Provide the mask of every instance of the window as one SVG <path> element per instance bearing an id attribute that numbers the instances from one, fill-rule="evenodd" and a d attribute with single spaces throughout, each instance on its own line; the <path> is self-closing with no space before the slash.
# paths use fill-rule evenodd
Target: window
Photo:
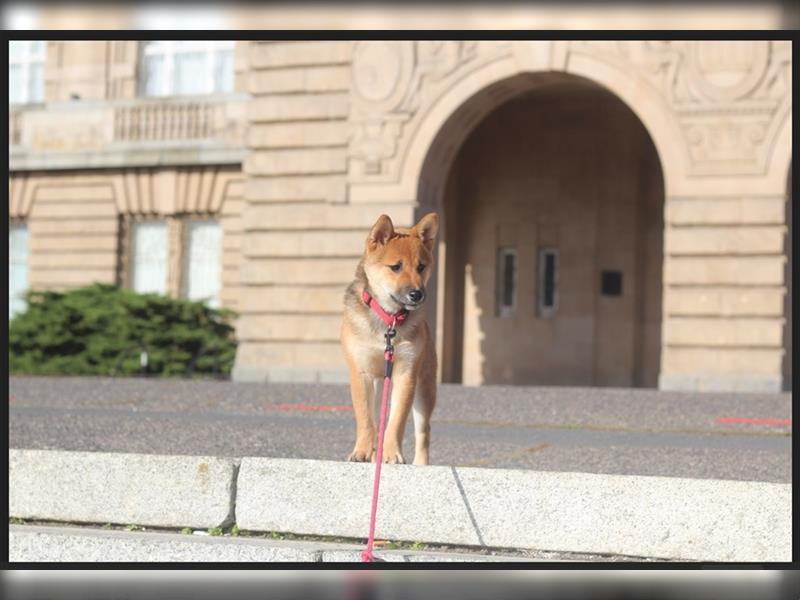
<path id="1" fill-rule="evenodd" d="M 9 41 L 9 104 L 21 104 L 42 102 L 44 98 L 43 87 L 46 42 L 42 41 Z"/>
<path id="2" fill-rule="evenodd" d="M 186 230 L 186 247 L 184 252 L 183 285 L 183 296 L 191 300 L 207 300 L 208 305 L 213 308 L 217 308 L 221 305 L 219 299 L 221 283 L 221 228 L 218 222 L 207 220 L 192 220 L 187 223 Z"/>
<path id="3" fill-rule="evenodd" d="M 25 295 L 28 289 L 28 230 L 26 225 L 11 225 L 9 232 L 9 321 L 16 315 L 25 311 L 26 307 Z"/>
<path id="4" fill-rule="evenodd" d="M 168 268 L 169 246 L 168 225 L 163 222 L 145 222 L 133 223 L 132 240 L 131 286 L 137 293 L 154 293 L 166 295 L 168 287 Z"/>
<path id="5" fill-rule="evenodd" d="M 558 299 L 558 250 L 550 248 L 544 248 L 539 250 L 538 257 L 538 299 L 537 303 L 538 313 L 540 317 L 547 318 L 554 316 L 557 309 Z"/>
<path id="6" fill-rule="evenodd" d="M 517 272 L 517 256 L 516 249 L 508 247 L 502 247 L 498 249 L 497 270 L 497 314 L 502 317 L 509 316 L 513 314 L 516 304 Z"/>
<path id="7" fill-rule="evenodd" d="M 128 257 L 122 268 L 122 278 L 136 293 L 153 293 L 185 298 L 195 301 L 205 301 L 212 309 L 221 307 L 222 267 L 222 230 L 219 221 L 198 216 L 182 215 L 169 217 L 163 220 L 140 220 L 136 217 L 123 219 L 125 235 L 130 237 Z"/>
<path id="8" fill-rule="evenodd" d="M 149 41 L 143 43 L 140 70 L 140 94 L 146 96 L 192 95 L 220 93 L 228 93 L 233 91 L 233 55 L 234 41 L 181 41 Z"/>

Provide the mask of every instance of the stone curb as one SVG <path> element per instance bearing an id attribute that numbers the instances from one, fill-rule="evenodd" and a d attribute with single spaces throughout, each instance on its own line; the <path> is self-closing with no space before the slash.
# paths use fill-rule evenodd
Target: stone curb
<path id="1" fill-rule="evenodd" d="M 14 562 L 259 562 L 289 561 L 296 562 L 311 562 L 319 560 L 318 551 L 289 543 L 270 542 L 237 538 L 205 537 L 172 533 L 127 532 L 71 527 L 45 527 L 25 525 L 10 525 L 9 530 L 9 561 Z"/>
<path id="2" fill-rule="evenodd" d="M 234 516 L 232 511 L 238 460 L 212 457 L 172 456 L 11 449 L 9 453 L 9 515 L 20 518 L 77 522 L 131 524 L 158 526 L 186 526 L 200 528 L 220 527 L 232 524 Z"/>
<path id="3" fill-rule="evenodd" d="M 9 561 L 14 562 L 273 562 L 359 562 L 362 548 L 351 545 L 309 541 L 266 540 L 241 537 L 206 537 L 169 533 L 111 531 L 87 528 L 20 525 L 9 525 Z M 466 562 L 529 561 L 518 557 L 484 556 L 472 554 L 392 550 L 374 552 L 376 556 L 387 562 Z"/>
<path id="4" fill-rule="evenodd" d="M 753 482 L 492 469 L 388 465 L 383 469 L 376 537 L 386 539 L 579 553 L 611 554 L 681 560 L 756 562 L 791 561 L 791 485 Z M 368 524 L 373 465 L 291 459 L 243 458 L 239 475 L 236 520 L 241 529 L 365 538 Z"/>
<path id="5" fill-rule="evenodd" d="M 388 465 L 383 470 L 376 536 L 380 539 L 453 545 L 684 560 L 751 562 L 791 561 L 791 484 L 493 469 Z M 260 458 L 227 459 L 202 457 L 21 450 L 10 450 L 10 516 L 26 519 L 204 528 L 236 523 L 242 531 L 273 531 L 307 535 L 366 538 L 374 465 L 328 461 Z"/>

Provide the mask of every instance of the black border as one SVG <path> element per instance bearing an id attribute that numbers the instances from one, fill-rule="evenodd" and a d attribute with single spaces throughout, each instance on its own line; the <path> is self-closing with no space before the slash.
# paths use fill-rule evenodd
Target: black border
<path id="1" fill-rule="evenodd" d="M 7 40 L 70 40 L 83 41 L 176 39 L 308 41 L 347 40 L 650 40 L 796 40 L 799 32 L 786 30 L 654 30 L 549 30 L 545 31 L 441 30 L 242 30 L 230 31 L 132 30 L 121 30 L 41 30 L 3 31 L 3 38 Z M 224 569 L 233 571 L 258 569 L 277 570 L 297 569 L 326 570 L 371 570 L 375 569 L 412 570 L 433 566 L 453 570 L 469 570 L 494 571 L 500 568 L 512 570 L 544 569 L 553 570 L 575 569 L 588 570 L 669 570 L 682 569 L 699 570 L 786 569 L 799 566 L 800 558 L 797 539 L 793 539 L 793 558 L 791 563 L 741 563 L 681 562 L 659 563 L 592 562 L 559 563 L 547 562 L 525 563 L 378 563 L 372 564 L 350 563 L 60 563 L 9 563 L 8 542 L 2 549 L 3 567 L 12 569 L 61 570 L 68 566 L 75 569 L 192 570 Z M 797 82 L 797 44 L 792 44 L 793 80 Z M 792 161 L 792 195 L 797 193 L 797 166 Z M 793 461 L 793 483 L 800 478 L 799 462 Z M 4 402 L 5 423 L 9 426 L 8 403 Z M 793 524 L 797 506 L 797 495 L 793 493 Z M 793 423 L 793 456 L 798 425 Z M 4 453 L 2 458 L 8 474 L 8 453 Z M 8 508 L 8 494 L 2 496 L 3 507 Z M 5 58 L 9 48 L 3 43 L 2 52 Z M 793 137 L 797 132 L 797 123 L 793 122 Z M 6 322 L 4 332 L 7 341 L 8 330 Z M 796 239 L 792 251 L 797 254 Z M 6 378 L 6 399 L 9 393 Z M 7 355 L 5 366 L 8 373 Z"/>

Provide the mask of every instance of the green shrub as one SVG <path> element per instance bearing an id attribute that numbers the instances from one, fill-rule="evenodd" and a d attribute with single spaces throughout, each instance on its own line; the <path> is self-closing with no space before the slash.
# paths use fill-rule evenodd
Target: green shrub
<path id="1" fill-rule="evenodd" d="M 60 375 L 127 375 L 141 373 L 140 353 L 143 349 L 149 355 L 145 373 L 166 376 L 181 376 L 191 371 L 195 374 L 213 373 L 216 359 L 218 373 L 228 375 L 232 367 L 235 353 L 234 331 L 230 322 L 234 315 L 233 311 L 212 309 L 200 303 L 152 294 L 140 294 L 110 285 L 96 284 L 62 293 L 52 292 L 28 292 L 28 308 L 9 322 L 9 365 L 11 374 Z"/>

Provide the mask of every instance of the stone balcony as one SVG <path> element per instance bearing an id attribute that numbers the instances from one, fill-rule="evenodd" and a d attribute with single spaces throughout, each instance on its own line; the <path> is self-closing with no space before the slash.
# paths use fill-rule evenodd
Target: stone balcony
<path id="1" fill-rule="evenodd" d="M 244 131 L 246 96 L 237 94 L 195 97 L 143 98 L 102 102 L 82 101 L 52 103 L 11 107 L 9 114 L 9 171 L 53 170 L 219 164 L 239 164 L 245 155 Z"/>

